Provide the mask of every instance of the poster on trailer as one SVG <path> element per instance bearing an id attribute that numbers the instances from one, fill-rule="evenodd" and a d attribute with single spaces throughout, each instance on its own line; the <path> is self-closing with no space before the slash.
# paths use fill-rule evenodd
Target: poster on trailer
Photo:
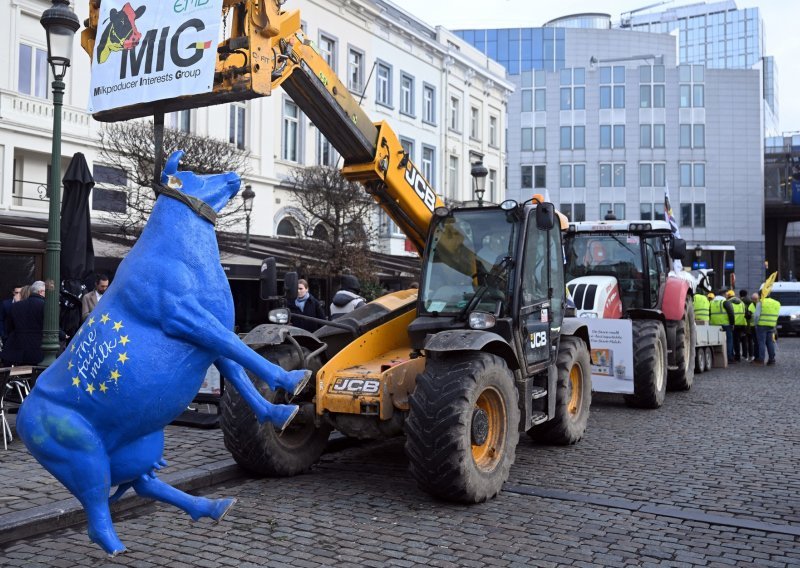
<path id="1" fill-rule="evenodd" d="M 591 349 L 592 390 L 598 392 L 633 394 L 634 390 L 633 374 L 634 370 L 632 327 L 632 321 L 627 319 L 597 319 L 585 318 L 588 325 Z"/>
<path id="2" fill-rule="evenodd" d="M 93 113 L 143 103 L 208 92 L 213 88 L 217 45 L 219 38 L 223 0 L 102 0 L 94 49 L 90 86 L 89 111 Z"/>

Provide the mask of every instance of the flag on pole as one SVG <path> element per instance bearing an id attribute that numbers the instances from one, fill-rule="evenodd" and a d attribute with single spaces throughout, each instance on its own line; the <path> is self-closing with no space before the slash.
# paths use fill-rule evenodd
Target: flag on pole
<path id="1" fill-rule="evenodd" d="M 669 189 L 668 184 L 665 186 L 664 209 L 665 220 L 669 225 L 674 238 L 681 238 L 679 230 L 678 224 L 673 214 L 669 196 Z M 675 272 L 680 272 L 684 269 L 681 261 L 676 259 L 673 264 L 673 268 Z"/>
<path id="2" fill-rule="evenodd" d="M 774 283 L 777 277 L 777 270 L 768 277 L 762 286 L 761 291 L 761 299 L 768 297 L 771 292 Z"/>

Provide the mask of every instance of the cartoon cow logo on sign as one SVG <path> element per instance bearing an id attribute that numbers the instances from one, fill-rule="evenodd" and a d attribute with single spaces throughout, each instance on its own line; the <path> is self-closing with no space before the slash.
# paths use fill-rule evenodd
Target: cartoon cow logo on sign
<path id="1" fill-rule="evenodd" d="M 166 163 L 159 195 L 144 231 L 119 267 L 115 279 L 62 355 L 42 374 L 18 413 L 17 431 L 33 456 L 77 497 L 86 511 L 89 537 L 112 556 L 126 549 L 113 528 L 109 505 L 132 487 L 139 495 L 170 503 L 186 511 L 194 520 L 204 517 L 220 520 L 236 500 L 193 497 L 159 480 L 155 472 L 163 466 L 164 428 L 191 404 L 209 367 L 212 363 L 249 404 L 260 424 L 268 421 L 280 429 L 285 428 L 300 409 L 294 404 L 272 404 L 262 397 L 244 371 L 245 367 L 274 390 L 283 389 L 289 398 L 302 392 L 312 374 L 306 370 L 287 371 L 267 361 L 242 342 L 232 330 L 234 323 L 234 301 L 221 263 L 214 227 L 215 215 L 239 192 L 240 178 L 234 173 L 201 176 L 177 169 L 182 152 L 175 152 Z M 119 489 L 110 497 L 112 486 Z"/>
<path id="2" fill-rule="evenodd" d="M 136 26 L 136 20 L 142 16 L 146 10 L 146 6 L 142 5 L 134 11 L 130 3 L 126 3 L 121 10 L 111 9 L 107 25 L 101 35 L 96 51 L 98 63 L 102 64 L 107 60 L 111 53 L 124 50 L 130 50 L 139 44 L 141 35 Z"/>

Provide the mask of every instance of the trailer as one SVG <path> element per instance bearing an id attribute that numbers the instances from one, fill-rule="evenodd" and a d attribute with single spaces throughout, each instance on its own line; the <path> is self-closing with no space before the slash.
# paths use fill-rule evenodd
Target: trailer
<path id="1" fill-rule="evenodd" d="M 720 326 L 714 325 L 696 325 L 696 343 L 695 372 L 698 373 L 709 371 L 713 368 L 725 368 L 728 366 L 727 355 L 727 346 L 726 335 L 724 331 Z"/>

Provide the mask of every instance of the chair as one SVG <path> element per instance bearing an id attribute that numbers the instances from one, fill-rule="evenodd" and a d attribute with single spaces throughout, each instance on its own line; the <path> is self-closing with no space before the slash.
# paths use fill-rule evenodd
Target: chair
<path id="1" fill-rule="evenodd" d="M 13 441 L 12 431 L 6 414 L 17 410 L 26 396 L 30 393 L 30 376 L 26 377 L 14 373 L 15 369 L 14 367 L 0 369 L 0 420 L 3 433 L 4 450 L 7 450 L 9 443 Z"/>

